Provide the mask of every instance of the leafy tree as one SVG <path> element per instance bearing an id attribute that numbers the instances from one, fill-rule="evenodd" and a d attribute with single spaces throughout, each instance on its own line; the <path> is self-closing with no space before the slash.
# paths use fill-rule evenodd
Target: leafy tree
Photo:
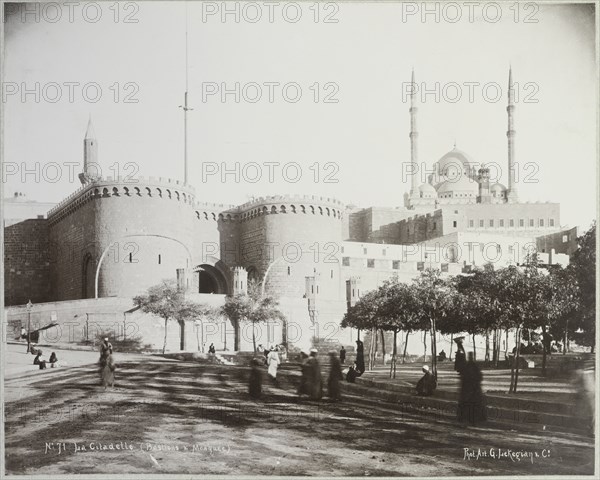
<path id="1" fill-rule="evenodd" d="M 257 324 L 273 319 L 278 319 L 285 322 L 285 315 L 279 310 L 277 301 L 273 296 L 267 295 L 263 295 L 261 291 L 261 284 L 255 280 L 248 283 L 248 293 L 227 297 L 224 304 L 220 310 L 221 314 L 229 318 L 234 327 L 234 350 L 239 350 L 239 334 L 241 322 L 246 321 L 252 323 L 252 333 L 253 351 L 256 352 L 256 335 L 255 328 Z"/>
<path id="2" fill-rule="evenodd" d="M 382 300 L 378 313 L 382 330 L 393 331 L 393 348 L 390 369 L 390 378 L 396 378 L 397 350 L 397 333 L 401 331 L 406 331 L 406 338 L 404 352 L 405 358 L 408 336 L 410 332 L 422 328 L 422 324 L 418 316 L 418 309 L 415 286 L 407 284 L 401 283 L 395 278 L 385 282 L 381 288 L 382 294 Z"/>
<path id="3" fill-rule="evenodd" d="M 445 319 L 450 315 L 453 309 L 453 297 L 455 293 L 454 286 L 452 282 L 441 277 L 441 271 L 434 269 L 427 269 L 422 271 L 420 276 L 413 281 L 414 294 L 417 300 L 415 304 L 416 309 L 415 314 L 422 326 L 428 325 L 430 334 L 432 363 L 432 374 L 437 377 L 437 359 L 436 336 L 438 330 L 437 323 L 444 323 Z"/>
<path id="4" fill-rule="evenodd" d="M 360 298 L 356 304 L 349 308 L 341 323 L 342 328 L 352 327 L 362 330 L 371 329 L 371 335 L 370 348 L 368 358 L 368 369 L 372 368 L 374 352 L 374 339 L 376 330 L 382 326 L 380 309 L 385 296 L 385 287 L 382 287 L 368 292 Z"/>
<path id="5" fill-rule="evenodd" d="M 571 268 L 579 286 L 579 311 L 576 318 L 575 330 L 573 337 L 578 344 L 591 347 L 592 353 L 595 348 L 596 324 L 596 224 L 594 222 L 589 230 L 578 238 L 578 250 L 572 255 L 570 267 Z"/>
<path id="6" fill-rule="evenodd" d="M 164 354 L 166 350 L 168 326 L 169 320 L 173 320 L 178 322 L 180 327 L 180 349 L 184 350 L 184 331 L 185 321 L 206 315 L 211 316 L 214 314 L 214 310 L 210 306 L 189 301 L 185 299 L 184 292 L 180 290 L 174 280 L 165 280 L 159 284 L 150 287 L 145 294 L 134 297 L 133 300 L 134 304 L 140 307 L 143 312 L 157 315 L 165 320 L 165 330 L 163 347 L 162 352 Z"/>

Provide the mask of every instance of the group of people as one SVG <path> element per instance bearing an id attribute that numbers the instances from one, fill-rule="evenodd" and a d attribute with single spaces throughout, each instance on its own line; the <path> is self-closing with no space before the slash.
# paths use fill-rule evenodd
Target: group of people
<path id="1" fill-rule="evenodd" d="M 113 348 L 108 338 L 105 337 L 100 347 L 100 358 L 98 363 L 101 382 L 105 389 L 109 386 L 113 387 L 115 380 L 115 372 L 116 366 L 113 357 Z"/>
<path id="2" fill-rule="evenodd" d="M 39 369 L 47 369 L 48 365 L 52 368 L 58 367 L 58 359 L 56 353 L 52 352 L 48 360 L 47 361 L 42 358 L 43 352 L 41 349 L 37 349 L 32 346 L 30 349 L 30 353 L 35 356 L 33 361 L 33 365 L 38 365 Z"/>
<path id="3" fill-rule="evenodd" d="M 307 354 L 306 350 L 302 352 L 301 379 L 298 389 L 298 394 L 301 399 L 305 396 L 312 400 L 320 400 L 323 396 L 323 381 L 320 363 L 318 359 L 318 350 L 313 348 Z M 329 351 L 329 358 L 330 370 L 327 385 L 327 395 L 330 400 L 336 402 L 341 400 L 341 391 L 340 382 L 343 378 L 341 360 L 335 351 Z"/>
<path id="4" fill-rule="evenodd" d="M 300 398 L 307 397 L 313 400 L 320 400 L 323 396 L 323 381 L 320 363 L 317 356 L 319 352 L 314 348 L 309 351 L 301 351 L 301 378 L 297 392 Z M 249 393 L 252 398 L 259 398 L 262 393 L 262 368 L 266 363 L 268 376 L 274 385 L 278 386 L 277 373 L 278 367 L 281 363 L 280 352 L 276 346 L 272 346 L 269 350 L 264 352 L 266 354 L 264 360 L 259 357 L 252 359 L 249 381 Z M 341 397 L 341 389 L 339 383 L 343 378 L 341 362 L 335 351 L 330 351 L 329 355 L 330 361 L 330 369 L 327 387 L 327 396 L 333 401 L 339 401 Z"/>

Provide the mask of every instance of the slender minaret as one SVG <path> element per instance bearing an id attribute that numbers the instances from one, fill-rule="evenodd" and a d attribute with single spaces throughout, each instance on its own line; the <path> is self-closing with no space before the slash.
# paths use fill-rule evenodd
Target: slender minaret
<path id="1" fill-rule="evenodd" d="M 507 108 L 508 118 L 508 129 L 506 134 L 508 141 L 508 184 L 507 201 L 511 203 L 518 202 L 518 195 L 516 185 L 515 156 L 516 158 L 515 145 L 515 139 L 516 133 L 514 121 L 514 113 L 515 109 L 514 98 L 514 87 L 512 77 L 512 67 L 509 68 L 508 93 L 508 104 Z"/>
<path id="2" fill-rule="evenodd" d="M 83 171 L 79 175 L 80 183 L 85 184 L 94 180 L 95 176 L 94 172 L 98 172 L 98 157 L 97 142 L 91 118 L 90 116 L 84 140 L 84 158 Z"/>
<path id="3" fill-rule="evenodd" d="M 418 108 L 417 107 L 417 87 L 415 80 L 414 70 L 413 68 L 411 78 L 411 105 L 409 110 L 410 114 L 411 131 L 409 135 L 411 143 L 411 162 L 412 168 L 411 183 L 410 198 L 419 198 L 418 183 L 419 174 L 418 157 L 418 146 L 417 117 Z"/>

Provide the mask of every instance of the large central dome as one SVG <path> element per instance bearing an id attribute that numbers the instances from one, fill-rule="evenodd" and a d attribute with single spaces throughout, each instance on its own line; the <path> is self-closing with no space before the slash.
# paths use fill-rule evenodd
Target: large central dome
<path id="1" fill-rule="evenodd" d="M 452 177 L 458 176 L 458 171 L 462 168 L 464 173 L 469 174 L 471 169 L 475 164 L 472 158 L 466 153 L 454 147 L 454 149 L 444 155 L 434 164 L 434 168 L 437 174 L 441 176 Z"/>

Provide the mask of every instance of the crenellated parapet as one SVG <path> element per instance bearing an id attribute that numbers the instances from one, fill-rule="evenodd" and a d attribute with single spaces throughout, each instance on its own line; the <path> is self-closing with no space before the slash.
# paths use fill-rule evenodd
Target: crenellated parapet
<path id="1" fill-rule="evenodd" d="M 160 177 L 108 177 L 106 178 L 99 178 L 90 183 L 84 185 L 49 211 L 48 218 L 51 224 L 59 221 L 77 210 L 90 201 L 107 198 L 121 198 L 125 200 L 135 198 L 155 199 L 178 202 L 185 206 L 195 210 L 195 215 L 198 220 L 206 220 L 217 221 L 218 213 L 231 207 L 231 205 L 200 202 L 196 201 L 194 188 L 177 180 Z"/>
<path id="2" fill-rule="evenodd" d="M 305 195 L 279 195 L 275 196 L 261 197 L 226 211 L 219 215 L 219 220 L 225 222 L 244 222 L 260 216 L 280 214 L 303 215 L 316 215 L 330 217 L 337 220 L 341 220 L 345 209 L 345 205 L 337 199 L 317 196 Z"/>

